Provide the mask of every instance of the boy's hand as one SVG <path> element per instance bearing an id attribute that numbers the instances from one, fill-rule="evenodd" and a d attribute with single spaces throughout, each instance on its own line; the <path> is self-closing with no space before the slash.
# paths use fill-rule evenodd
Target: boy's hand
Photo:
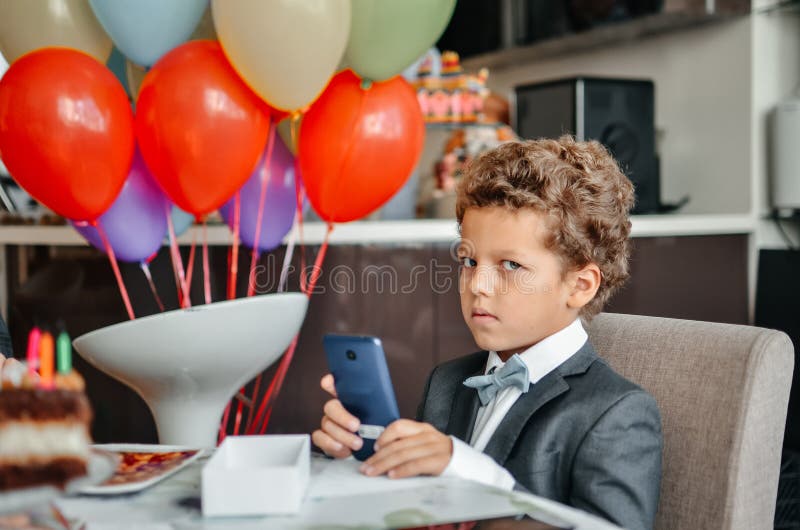
<path id="1" fill-rule="evenodd" d="M 329 400 L 324 406 L 324 413 L 321 423 L 321 428 L 312 432 L 312 440 L 314 444 L 324 451 L 327 455 L 337 458 L 345 458 L 351 455 L 353 450 L 359 450 L 363 444 L 361 437 L 355 434 L 360 426 L 360 421 L 348 412 L 337 398 L 333 376 L 327 373 L 321 380 L 320 384 L 323 390 L 329 393 L 334 399 Z"/>
<path id="2" fill-rule="evenodd" d="M 442 433 L 430 424 L 404 419 L 400 419 L 390 424 L 376 441 L 375 445 L 376 453 L 362 464 L 361 471 L 366 475 L 375 476 L 387 473 L 390 478 L 401 478 L 422 475 L 440 475 L 448 465 L 452 456 L 453 449 L 450 437 Z"/>

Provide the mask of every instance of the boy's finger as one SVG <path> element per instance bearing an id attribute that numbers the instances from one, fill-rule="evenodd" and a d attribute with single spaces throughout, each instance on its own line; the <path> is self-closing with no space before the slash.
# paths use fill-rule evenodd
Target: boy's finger
<path id="1" fill-rule="evenodd" d="M 446 467 L 449 460 L 437 453 L 431 453 L 430 455 L 403 463 L 392 469 L 388 473 L 389 477 L 393 479 L 405 478 L 422 475 L 440 475 Z"/>
<path id="2" fill-rule="evenodd" d="M 321 429 L 334 440 L 348 447 L 353 450 L 359 450 L 363 445 L 363 440 L 358 436 L 346 430 L 326 416 L 322 418 Z"/>
<path id="3" fill-rule="evenodd" d="M 347 447 L 333 439 L 327 434 L 320 430 L 315 430 L 312 434 L 312 442 L 321 449 L 328 455 L 337 458 L 345 458 L 350 456 L 351 452 Z"/>
<path id="4" fill-rule="evenodd" d="M 411 420 L 401 419 L 389 424 L 376 441 L 378 449 L 386 446 L 398 439 L 413 436 L 427 429 L 428 424 L 418 422 Z"/>
<path id="5" fill-rule="evenodd" d="M 339 400 L 333 399 L 325 403 L 323 408 L 324 414 L 337 424 L 352 432 L 356 432 L 360 425 L 360 421 L 346 410 Z"/>
<path id="6" fill-rule="evenodd" d="M 428 442 L 428 443 L 408 445 L 379 459 L 374 463 L 363 466 L 365 475 L 374 476 L 381 475 L 397 467 L 402 466 L 410 462 L 426 458 L 435 454 L 438 448 L 437 444 Z"/>
<path id="7" fill-rule="evenodd" d="M 331 395 L 335 398 L 338 397 L 336 392 L 334 379 L 332 374 L 327 374 L 321 378 L 320 385 L 323 390 Z"/>
<path id="8" fill-rule="evenodd" d="M 435 439 L 425 433 L 421 433 L 417 435 L 400 439 L 393 442 L 385 446 L 381 446 L 377 452 L 365 460 L 361 467 L 365 469 L 369 467 L 382 467 L 382 463 L 394 458 L 396 454 L 413 447 L 432 443 Z"/>

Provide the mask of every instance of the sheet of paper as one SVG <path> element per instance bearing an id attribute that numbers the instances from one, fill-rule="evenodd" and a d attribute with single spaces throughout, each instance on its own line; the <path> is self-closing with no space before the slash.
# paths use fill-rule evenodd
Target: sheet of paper
<path id="1" fill-rule="evenodd" d="M 330 460 L 323 457 L 312 457 L 312 465 L 311 478 L 307 498 L 327 498 L 379 493 L 387 493 L 422 487 L 441 483 L 444 479 L 436 477 L 420 477 L 400 479 L 390 479 L 386 476 L 370 477 L 363 475 L 359 470 L 360 462 L 352 457 L 341 460 Z"/>

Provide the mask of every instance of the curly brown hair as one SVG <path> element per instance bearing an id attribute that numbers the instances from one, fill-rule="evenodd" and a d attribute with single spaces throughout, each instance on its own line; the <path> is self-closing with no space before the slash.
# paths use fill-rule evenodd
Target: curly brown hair
<path id="1" fill-rule="evenodd" d="M 602 279 L 596 295 L 581 311 L 581 316 L 588 320 L 601 311 L 605 303 L 629 278 L 630 228 L 629 213 L 634 203 L 634 188 L 611 155 L 601 144 L 595 141 L 579 142 L 570 136 L 563 136 L 556 140 L 548 139 L 506 143 L 481 155 L 470 163 L 458 187 L 456 209 L 459 226 L 468 207 L 502 206 L 512 209 L 530 208 L 547 215 L 549 234 L 544 246 L 560 255 L 564 276 L 571 270 L 577 270 L 590 263 L 595 263 L 601 271 Z"/>

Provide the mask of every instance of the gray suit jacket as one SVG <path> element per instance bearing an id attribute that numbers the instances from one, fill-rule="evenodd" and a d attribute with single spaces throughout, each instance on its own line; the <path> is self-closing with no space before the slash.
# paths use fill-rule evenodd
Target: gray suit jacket
<path id="1" fill-rule="evenodd" d="M 530 388 L 511 408 L 496 430 L 484 451 L 512 474 L 520 486 L 532 493 L 594 513 L 628 529 L 653 528 L 660 490 L 662 442 L 660 415 L 655 400 L 645 391 L 621 376 L 597 356 L 588 340 L 577 353 Z M 484 373 L 488 352 L 476 353 L 439 365 L 429 377 L 416 419 L 431 424 L 441 431 L 469 442 L 480 404 L 476 390 L 462 384 L 467 377 Z"/>

